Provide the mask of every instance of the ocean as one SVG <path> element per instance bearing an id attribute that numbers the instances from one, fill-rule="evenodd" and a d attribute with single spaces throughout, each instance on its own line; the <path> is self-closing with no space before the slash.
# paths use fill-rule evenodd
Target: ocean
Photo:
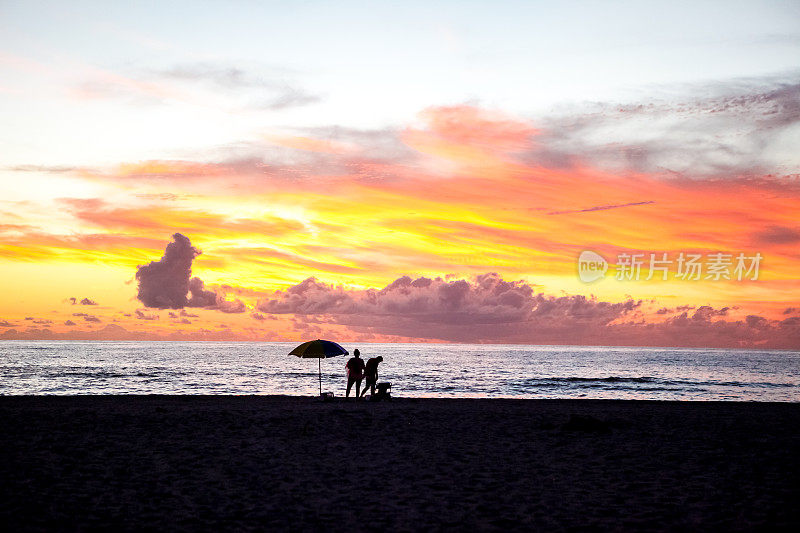
<path id="1" fill-rule="evenodd" d="M 800 351 L 616 347 L 439 344 L 379 344 L 355 343 L 344 345 L 350 351 L 358 347 L 364 358 L 383 356 L 379 380 L 391 382 L 394 397 L 601 398 L 669 400 L 800 401 Z M 297 343 L 10 341 L 0 341 L 0 395 L 151 394 L 248 394 L 318 395 L 318 361 L 286 355 Z M 348 355 L 322 360 L 322 389 L 344 397 L 346 383 L 344 369 Z"/>

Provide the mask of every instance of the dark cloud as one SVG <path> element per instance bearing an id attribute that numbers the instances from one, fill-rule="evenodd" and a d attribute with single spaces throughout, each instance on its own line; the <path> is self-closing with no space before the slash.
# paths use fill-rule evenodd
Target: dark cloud
<path id="1" fill-rule="evenodd" d="M 267 318 L 263 315 L 259 313 L 251 313 L 251 317 L 256 320 L 261 321 L 265 321 L 266 319 Z"/>
<path id="2" fill-rule="evenodd" d="M 91 315 L 83 315 L 83 319 L 88 322 L 96 323 L 100 323 L 101 321 L 98 317 Z"/>
<path id="3" fill-rule="evenodd" d="M 200 278 L 195 277 L 189 280 L 189 291 L 192 293 L 186 305 L 190 307 L 199 307 L 212 308 L 216 306 L 217 300 L 217 295 L 214 291 L 205 290 L 204 283 Z"/>
<path id="4" fill-rule="evenodd" d="M 710 306 L 706 305 L 698 307 L 692 316 L 692 320 L 701 321 L 708 321 L 715 317 L 726 316 L 730 308 L 728 307 L 724 307 L 720 309 L 715 309 Z"/>
<path id="5" fill-rule="evenodd" d="M 758 329 L 764 329 L 769 327 L 769 321 L 763 317 L 756 315 L 747 315 L 745 321 L 748 327 Z"/>
<path id="6" fill-rule="evenodd" d="M 160 317 L 156 314 L 147 314 L 141 310 L 137 309 L 135 312 L 135 315 L 136 319 L 141 320 L 151 321 L 155 320 L 159 320 Z"/>
<path id="7" fill-rule="evenodd" d="M 172 242 L 168 244 L 162 259 L 137 267 L 138 292 L 137 297 L 146 307 L 162 309 L 182 309 L 186 307 L 198 307 L 210 309 L 216 309 L 225 313 L 240 313 L 246 311 L 246 306 L 241 300 L 227 301 L 225 295 L 206 289 L 203 281 L 197 277 L 191 277 L 192 261 L 202 252 L 193 246 L 188 238 L 179 233 L 174 233 Z"/>
<path id="8" fill-rule="evenodd" d="M 17 325 L 18 324 L 14 324 L 6 320 L 0 320 L 0 327 L 10 328 L 12 327 L 16 327 Z"/>
<path id="9" fill-rule="evenodd" d="M 76 325 L 76 323 L 71 320 L 66 320 L 63 325 L 72 326 Z"/>
<path id="10" fill-rule="evenodd" d="M 87 297 L 80 300 L 80 301 L 75 297 L 70 297 L 63 301 L 68 301 L 71 305 L 75 305 L 79 304 L 84 305 L 92 305 L 90 306 L 98 305 L 97 302 Z M 75 200 L 78 201 L 84 201 L 82 200 Z"/>
<path id="11" fill-rule="evenodd" d="M 756 244 L 794 244 L 800 242 L 800 229 L 792 228 L 784 226 L 774 225 L 752 234 L 753 239 Z"/>
<path id="12" fill-rule="evenodd" d="M 188 238 L 179 233 L 174 233 L 172 242 L 167 245 L 164 255 L 159 261 L 155 261 L 137 268 L 136 277 L 138 284 L 138 292 L 137 297 L 145 306 L 162 309 L 170 308 L 175 309 L 183 308 L 187 305 L 192 262 L 201 252 L 193 246 Z"/>
<path id="13" fill-rule="evenodd" d="M 684 312 L 661 323 L 641 324 L 621 324 L 611 330 L 621 344 L 637 343 L 641 345 L 658 346 L 734 347 L 748 347 L 783 348 L 796 349 L 800 344 L 800 321 L 793 323 L 790 318 L 782 321 L 772 320 L 756 315 L 749 315 L 743 320 L 735 320 L 724 318 L 728 313 L 728 308 L 714 309 L 708 306 L 702 306 L 697 310 L 704 309 L 698 316 L 697 312 L 691 316 Z"/>
<path id="14" fill-rule="evenodd" d="M 542 128 L 535 145 L 522 156 L 524 160 L 539 165 L 560 168 L 568 168 L 588 163 L 614 171 L 632 170 L 650 173 L 663 173 L 678 178 L 746 178 L 759 175 L 783 175 L 797 163 L 796 154 L 765 149 L 784 144 L 781 139 L 800 122 L 800 74 L 794 73 L 789 75 L 734 80 L 677 88 L 688 95 L 683 97 L 654 95 L 647 104 L 625 104 L 599 103 L 587 105 L 580 109 L 570 108 L 564 114 L 541 117 L 537 122 Z"/>

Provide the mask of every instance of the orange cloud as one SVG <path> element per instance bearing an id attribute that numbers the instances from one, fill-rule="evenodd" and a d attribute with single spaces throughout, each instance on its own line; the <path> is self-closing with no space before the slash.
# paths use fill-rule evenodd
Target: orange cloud
<path id="1" fill-rule="evenodd" d="M 269 215 L 263 215 L 258 219 L 225 215 L 204 211 L 158 205 L 135 208 L 113 208 L 100 199 L 61 199 L 63 203 L 69 206 L 76 218 L 97 227 L 125 232 L 149 233 L 155 235 L 162 235 L 166 232 L 174 231 L 220 237 L 250 235 L 279 237 L 292 232 L 302 231 L 306 228 L 299 222 Z"/>

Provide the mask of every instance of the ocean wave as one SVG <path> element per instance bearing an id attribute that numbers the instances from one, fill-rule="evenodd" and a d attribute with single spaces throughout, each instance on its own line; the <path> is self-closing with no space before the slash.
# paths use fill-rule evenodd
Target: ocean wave
<path id="1" fill-rule="evenodd" d="M 570 376 L 568 377 L 553 377 L 531 378 L 524 380 L 524 384 L 532 386 L 540 385 L 551 385 L 555 386 L 566 384 L 589 386 L 613 384 L 652 384 L 672 386 L 693 386 L 752 387 L 774 387 L 779 388 L 800 386 L 794 383 L 780 382 L 752 382 L 730 381 L 702 380 L 676 379 L 662 379 L 650 376 L 630 377 L 613 376 L 603 377 L 584 377 Z"/>
<path id="2" fill-rule="evenodd" d="M 554 377 L 532 378 L 525 380 L 531 384 L 540 383 L 626 383 L 651 383 L 658 382 L 657 378 L 651 377 L 623 377 L 612 376 L 608 377 Z"/>
<path id="3" fill-rule="evenodd" d="M 71 371 L 54 373 L 52 377 L 60 377 L 58 376 L 73 377 L 98 378 L 125 378 L 135 376 L 134 374 L 106 371 L 88 371 Z"/>

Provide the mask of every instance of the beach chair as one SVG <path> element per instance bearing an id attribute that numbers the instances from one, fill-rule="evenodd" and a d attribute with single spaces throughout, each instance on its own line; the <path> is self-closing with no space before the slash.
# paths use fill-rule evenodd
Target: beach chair
<path id="1" fill-rule="evenodd" d="M 376 393 L 370 397 L 370 401 L 391 400 L 391 382 L 381 382 L 376 384 Z"/>
<path id="2" fill-rule="evenodd" d="M 334 399 L 334 393 L 332 392 L 324 392 L 320 394 L 320 398 L 324 401 L 328 402 L 329 401 L 333 401 Z"/>

